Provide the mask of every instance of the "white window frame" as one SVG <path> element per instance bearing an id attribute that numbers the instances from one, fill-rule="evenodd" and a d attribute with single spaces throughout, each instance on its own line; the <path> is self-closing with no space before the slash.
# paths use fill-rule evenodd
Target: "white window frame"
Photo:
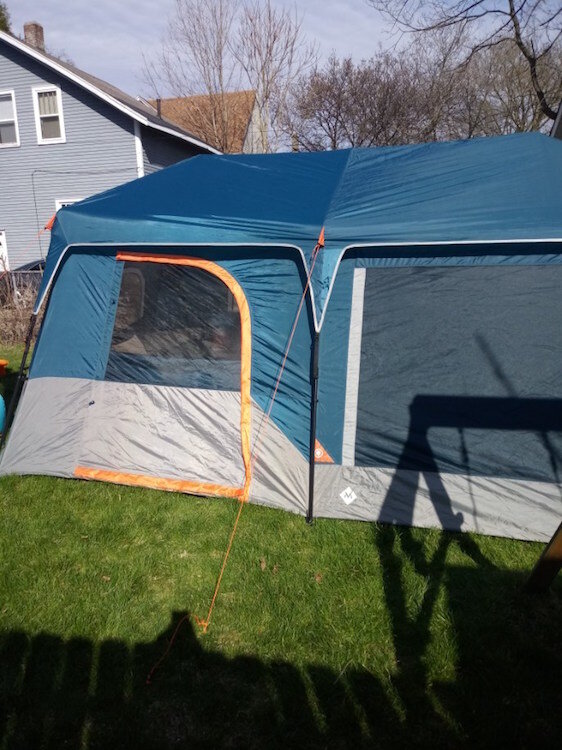
<path id="1" fill-rule="evenodd" d="M 11 95 L 14 115 L 14 121 L 16 137 L 16 142 L 12 143 L 0 144 L 0 148 L 11 148 L 20 146 L 20 142 L 18 121 L 17 112 L 15 91 L 13 89 L 9 90 L 0 90 L 0 96 L 5 95 Z M 2 122 L 11 122 L 11 120 L 6 120 Z"/>
<path id="2" fill-rule="evenodd" d="M 80 201 L 84 199 L 81 197 L 75 197 L 73 198 L 64 198 L 55 200 L 55 210 L 58 212 L 62 208 Z"/>
<path id="3" fill-rule="evenodd" d="M 32 94 L 37 139 L 39 145 L 57 144 L 66 142 L 66 138 L 63 111 L 62 102 L 62 96 L 60 87 L 53 85 L 44 85 L 46 86 L 32 87 Z M 61 136 L 57 138 L 44 139 L 42 136 L 41 124 L 41 120 L 39 112 L 39 101 L 38 94 L 44 92 L 49 92 L 55 90 L 57 98 L 57 104 Z"/>

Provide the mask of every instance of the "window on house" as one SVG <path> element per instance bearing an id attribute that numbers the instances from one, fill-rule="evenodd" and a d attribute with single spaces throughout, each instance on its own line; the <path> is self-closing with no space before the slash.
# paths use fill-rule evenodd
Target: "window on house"
<path id="1" fill-rule="evenodd" d="M 15 95 L 13 91 L 0 91 L 0 147 L 15 146 L 19 146 L 19 137 L 15 101 Z"/>
<path id="2" fill-rule="evenodd" d="M 62 107 L 61 90 L 56 87 L 33 89 L 33 95 L 38 143 L 40 144 L 65 142 L 65 134 Z"/>
<path id="3" fill-rule="evenodd" d="M 67 198 L 63 199 L 55 199 L 55 210 L 57 211 L 64 207 L 69 206 L 73 204 L 82 200 L 82 198 Z"/>

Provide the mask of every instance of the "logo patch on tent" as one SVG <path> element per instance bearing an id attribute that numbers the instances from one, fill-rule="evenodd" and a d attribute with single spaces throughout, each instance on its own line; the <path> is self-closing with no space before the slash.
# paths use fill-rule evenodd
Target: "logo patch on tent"
<path id="1" fill-rule="evenodd" d="M 318 440 L 315 440 L 315 446 L 314 455 L 316 463 L 335 463 L 331 457 Z"/>
<path id="2" fill-rule="evenodd" d="M 357 495 L 352 489 L 349 485 L 347 488 L 340 493 L 340 496 L 346 505 L 349 505 L 357 499 Z"/>

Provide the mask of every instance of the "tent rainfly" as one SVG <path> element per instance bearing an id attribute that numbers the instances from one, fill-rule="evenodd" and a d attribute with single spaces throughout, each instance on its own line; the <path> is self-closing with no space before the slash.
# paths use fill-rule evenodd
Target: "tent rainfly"
<path id="1" fill-rule="evenodd" d="M 0 463 L 1 474 L 47 474 L 244 499 L 308 515 L 381 521 L 540 540 L 549 539 L 561 516 L 562 392 L 560 361 L 562 338 L 562 142 L 535 133 L 468 141 L 310 154 L 200 156 L 65 208 L 58 212 L 36 310 L 48 301 L 29 374 Z"/>

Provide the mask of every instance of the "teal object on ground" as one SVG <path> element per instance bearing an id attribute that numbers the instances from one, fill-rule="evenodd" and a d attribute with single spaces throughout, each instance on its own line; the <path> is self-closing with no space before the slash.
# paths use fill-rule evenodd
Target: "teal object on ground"
<path id="1" fill-rule="evenodd" d="M 1 394 L 0 397 L 0 433 L 2 433 L 4 429 L 5 423 L 6 411 L 4 399 L 3 398 Z"/>

